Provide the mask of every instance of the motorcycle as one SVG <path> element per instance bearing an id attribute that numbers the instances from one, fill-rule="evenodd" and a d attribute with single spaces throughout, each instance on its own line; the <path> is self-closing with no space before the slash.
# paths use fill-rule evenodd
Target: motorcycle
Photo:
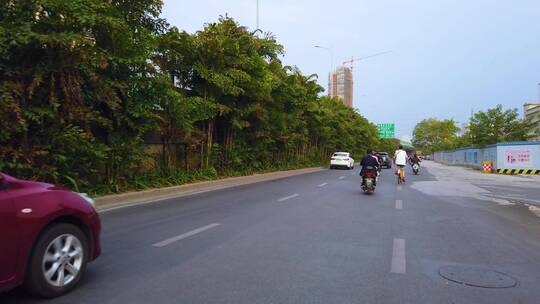
<path id="1" fill-rule="evenodd" d="M 418 175 L 419 169 L 419 165 L 418 163 L 414 163 L 412 166 L 412 170 L 415 175 Z"/>
<path id="2" fill-rule="evenodd" d="M 364 174 L 362 176 L 362 190 L 366 193 L 371 193 L 375 191 L 377 174 L 376 175 L 377 170 L 375 168 L 371 167 L 366 167 L 365 170 Z"/>

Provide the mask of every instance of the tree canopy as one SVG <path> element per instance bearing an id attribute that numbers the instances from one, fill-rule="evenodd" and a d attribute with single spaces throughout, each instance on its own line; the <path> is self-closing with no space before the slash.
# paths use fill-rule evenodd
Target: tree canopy
<path id="1" fill-rule="evenodd" d="M 321 96 L 323 89 L 316 83 L 317 75 L 304 75 L 297 67 L 284 65 L 280 59 L 285 50 L 271 34 L 254 33 L 231 18 L 223 17 L 192 34 L 170 26 L 160 17 L 162 2 L 155 0 L 111 1 L 93 0 L 37 0 L 33 1 L 5 1 L 0 3 L 0 170 L 19 177 L 39 179 L 104 192 L 148 186 L 173 184 L 208 174 L 234 174 L 262 170 L 319 164 L 335 150 L 347 150 L 358 153 L 379 143 L 376 127 L 336 98 Z"/>
<path id="2" fill-rule="evenodd" d="M 531 130 L 534 128 L 530 121 L 519 119 L 518 109 L 511 109 L 503 110 L 502 105 L 497 105 L 496 107 L 475 113 L 470 122 L 470 135 L 472 142 L 475 146 L 482 147 L 500 142 L 521 141 L 528 140 L 531 136 Z"/>
<path id="3" fill-rule="evenodd" d="M 468 129 L 460 136 L 456 136 L 459 129 L 453 120 L 439 120 L 432 118 L 423 120 L 417 124 L 414 130 L 413 144 L 428 153 L 466 147 L 476 147 L 481 148 L 491 144 L 495 144 L 501 142 L 524 141 L 534 137 L 534 125 L 531 120 L 523 119 L 519 119 L 518 109 L 510 109 L 504 110 L 501 104 L 485 111 L 476 112 L 469 122 Z"/>
<path id="4" fill-rule="evenodd" d="M 413 132 L 413 144 L 416 148 L 420 149 L 425 153 L 429 153 L 446 150 L 453 149 L 457 138 L 457 132 L 459 129 L 456 125 L 455 121 L 451 119 L 440 120 L 433 118 L 423 120 L 416 125 Z"/>

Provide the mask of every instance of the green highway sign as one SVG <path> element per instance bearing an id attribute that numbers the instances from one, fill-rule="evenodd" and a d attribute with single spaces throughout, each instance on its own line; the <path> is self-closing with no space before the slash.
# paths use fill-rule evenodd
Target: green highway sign
<path id="1" fill-rule="evenodd" d="M 381 123 L 383 124 L 378 124 L 377 126 L 379 134 L 379 137 L 385 139 L 395 138 L 395 124 L 393 123 Z"/>

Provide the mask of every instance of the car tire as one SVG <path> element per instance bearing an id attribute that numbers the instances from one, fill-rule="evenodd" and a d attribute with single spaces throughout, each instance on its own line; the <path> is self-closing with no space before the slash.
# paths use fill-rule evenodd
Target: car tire
<path id="1" fill-rule="evenodd" d="M 27 269 L 25 281 L 23 286 L 26 291 L 32 295 L 45 298 L 53 298 L 64 294 L 72 290 L 80 280 L 85 271 L 90 253 L 88 240 L 84 233 L 77 227 L 71 224 L 61 223 L 50 227 L 43 231 L 36 243 L 31 253 Z M 52 273 L 51 277 L 47 278 L 47 272 Z M 49 259 L 45 260 L 48 255 Z"/>

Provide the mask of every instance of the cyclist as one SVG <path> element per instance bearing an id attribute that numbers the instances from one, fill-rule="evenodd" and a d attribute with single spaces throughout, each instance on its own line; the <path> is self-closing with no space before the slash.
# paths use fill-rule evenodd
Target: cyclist
<path id="1" fill-rule="evenodd" d="M 394 158 L 394 162 L 397 167 L 397 174 L 400 174 L 401 178 L 402 181 L 405 182 L 405 171 L 404 169 L 407 163 L 408 155 L 407 157 L 407 152 L 404 150 L 402 145 L 399 145 L 398 150 L 395 151 Z"/>

